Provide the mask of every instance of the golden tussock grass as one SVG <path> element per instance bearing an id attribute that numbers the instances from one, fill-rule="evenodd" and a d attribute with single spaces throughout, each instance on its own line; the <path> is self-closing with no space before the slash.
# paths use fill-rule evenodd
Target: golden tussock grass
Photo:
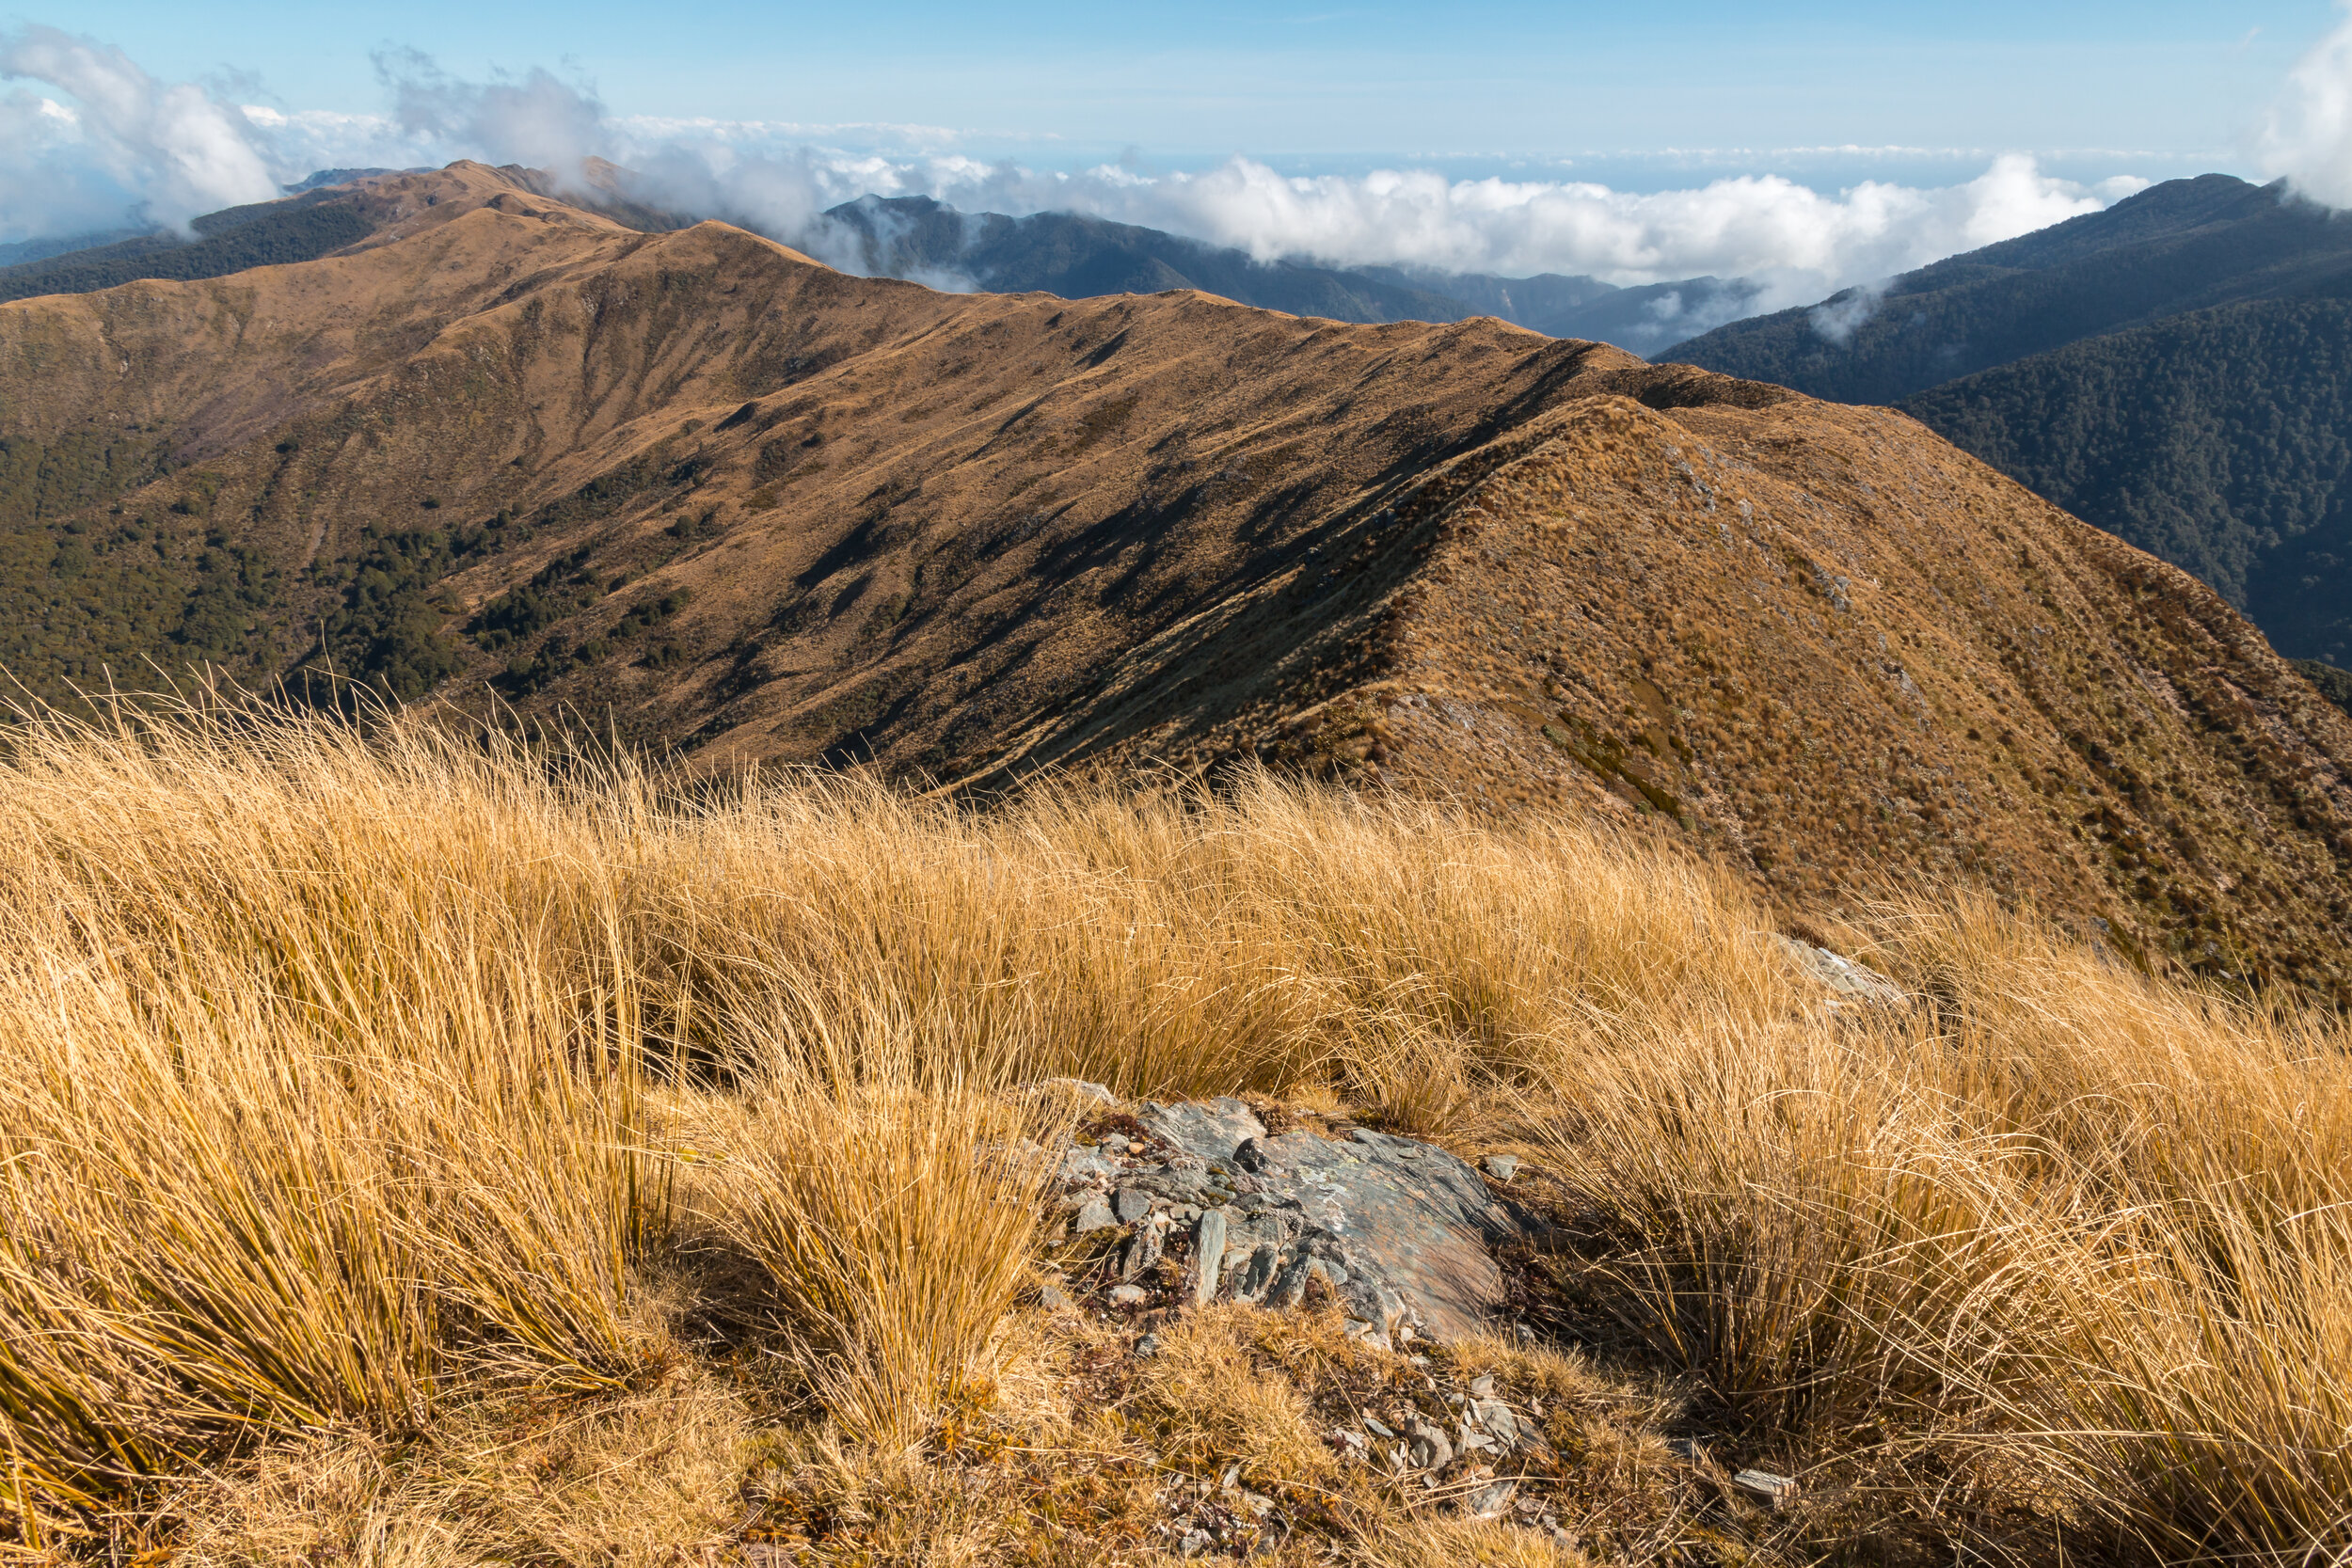
<path id="1" fill-rule="evenodd" d="M 1146 1561 L 1168 1544 L 1151 1523 L 1234 1467 L 1304 1519 L 1275 1560 L 1537 1564 L 1660 1552 L 1800 1560 L 1893 1538 L 2012 1556 L 2320 1560 L 2352 1544 L 2352 1091 L 2340 1021 L 2146 979 L 1962 891 L 1888 907 L 1832 934 L 1921 998 L 1911 1009 L 1836 1008 L 1766 941 L 1772 915 L 1705 863 L 1554 819 L 1495 826 L 1429 804 L 1253 781 L 1215 799 L 1044 788 L 983 812 L 845 778 L 753 777 L 717 787 L 405 720 L 373 734 L 239 709 L 135 726 L 18 725 L 0 779 L 0 1495 L 22 1551 L 122 1557 L 167 1545 L 192 1561 L 662 1561 L 672 1549 L 738 1551 L 772 1526 L 819 1560 Z M 1020 1087 L 1061 1074 L 1140 1094 L 1247 1092 L 1531 1160 L 1529 1192 L 1560 1224 L 1531 1312 L 1590 1352 L 1475 1342 L 1446 1357 L 1548 1407 L 1561 1539 L 1370 1482 L 1322 1440 L 1375 1387 L 1410 1390 L 1424 1374 L 1300 1319 L 1219 1307 L 1164 1324 L 1162 1356 L 1135 1362 L 1114 1323 L 1017 1307 L 1041 1246 L 1038 1145 L 1068 1111 Z M 1732 1459 L 1804 1473 L 1809 1500 L 1758 1524 L 1717 1494 Z M 1677 1458 L 1666 1430 L 1708 1437 L 1708 1458 Z"/>

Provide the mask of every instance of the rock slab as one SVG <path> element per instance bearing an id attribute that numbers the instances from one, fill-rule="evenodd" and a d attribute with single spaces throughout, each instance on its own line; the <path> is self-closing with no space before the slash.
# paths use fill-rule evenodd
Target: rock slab
<path id="1" fill-rule="evenodd" d="M 1859 1005 L 1899 1009 L 1910 1005 L 1911 996 L 1889 980 L 1867 968 L 1828 949 L 1773 933 L 1771 938 L 1777 949 L 1807 975 L 1846 1000 Z"/>
<path id="2" fill-rule="evenodd" d="M 1192 1267 L 1192 1296 L 1289 1307 L 1327 1291 L 1345 1307 L 1355 1333 L 1368 1340 L 1396 1347 L 1416 1337 L 1450 1341 L 1478 1333 L 1503 1300 L 1505 1281 L 1493 1249 L 1523 1235 L 1522 1224 L 1467 1163 L 1433 1145 L 1359 1128 L 1339 1142 L 1298 1130 L 1276 1135 L 1238 1099 L 1200 1102 L 1145 1102 L 1135 1117 L 1151 1140 L 1143 1155 L 1126 1155 L 1118 1145 L 1070 1148 L 1061 1164 L 1065 1198 L 1091 1220 L 1107 1195 L 1120 1222 L 1137 1227 L 1120 1274 L 1134 1280 L 1139 1255 L 1157 1257 L 1159 1233 L 1177 1223 L 1191 1230 L 1199 1250 Z"/>

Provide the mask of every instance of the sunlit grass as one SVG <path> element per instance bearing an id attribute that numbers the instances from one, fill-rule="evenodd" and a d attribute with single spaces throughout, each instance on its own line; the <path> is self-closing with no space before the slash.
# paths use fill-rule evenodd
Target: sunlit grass
<path id="1" fill-rule="evenodd" d="M 682 1375 L 734 1433 L 813 1408 L 834 1442 L 904 1465 L 939 1418 L 993 1398 L 987 1358 L 1031 1264 L 1049 1110 L 1017 1086 L 1067 1074 L 1139 1094 L 1249 1092 L 1338 1105 L 1406 1132 L 1538 1149 L 1573 1243 L 1550 1263 L 1565 1304 L 1751 1439 L 1802 1465 L 1876 1451 L 1932 1487 L 2010 1485 L 2014 1502 L 2148 1556 L 2287 1560 L 2341 1550 L 2352 1481 L 2352 1090 L 2339 1022 L 2149 981 L 1963 893 L 1913 900 L 1833 933 L 1922 997 L 1911 1010 L 1833 1009 L 1765 939 L 1774 915 L 1704 861 L 1555 820 L 1496 826 L 1432 804 L 1256 782 L 1190 800 L 1062 787 L 979 809 L 840 778 L 770 775 L 716 787 L 405 720 L 375 733 L 239 710 L 140 728 L 19 725 L 0 780 L 0 1393 L 5 1496 L 65 1530 L 161 1477 L 345 1433 L 438 1433 L 488 1400 L 605 1398 L 634 1411 Z M 1163 1456 L 1232 1458 L 1320 1485 L 1327 1461 L 1294 1391 L 1251 1370 L 1248 1335 L 1216 1316 L 1169 1337 Z M 1364 1546 L 1380 1561 L 1554 1560 L 1514 1536 L 1419 1522 Z M 722 1396 L 687 1322 L 753 1338 L 791 1374 Z M 288 1497 L 289 1460 L 251 1497 Z"/>

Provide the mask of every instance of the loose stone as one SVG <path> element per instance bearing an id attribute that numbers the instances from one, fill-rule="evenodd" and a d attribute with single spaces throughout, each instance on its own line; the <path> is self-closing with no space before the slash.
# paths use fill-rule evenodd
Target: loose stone
<path id="1" fill-rule="evenodd" d="M 1426 1470 L 1440 1468 L 1453 1459 L 1454 1451 L 1451 1444 L 1441 1432 L 1424 1422 L 1417 1422 L 1410 1429 L 1411 1442 L 1407 1456 L 1416 1467 Z"/>
<path id="2" fill-rule="evenodd" d="M 1196 1230 L 1196 1271 L 1193 1298 L 1196 1305 L 1204 1306 L 1214 1299 L 1218 1284 L 1227 1238 L 1227 1220 L 1222 1211 L 1212 1209 L 1200 1214 Z"/>

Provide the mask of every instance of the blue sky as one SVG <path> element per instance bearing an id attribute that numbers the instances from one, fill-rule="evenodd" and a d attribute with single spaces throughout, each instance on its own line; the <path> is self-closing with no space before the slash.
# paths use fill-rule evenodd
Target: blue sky
<path id="1" fill-rule="evenodd" d="M 1117 156 L 1182 164 L 1235 153 L 1331 168 L 1407 158 L 1468 165 L 1605 161 L 1615 183 L 1677 182 L 1709 156 L 1834 182 L 1871 168 L 1918 180 L 1949 159 L 2020 148 L 2077 177 L 2235 165 L 2289 65 L 2340 17 L 2326 1 L 1901 4 L 1579 4 L 1010 5 L 611 4 L 497 7 L 419 0 L 394 8 L 102 0 L 63 12 L 26 8 L 15 15 L 115 43 L 158 77 L 227 79 L 237 95 L 288 108 L 365 110 L 385 103 L 369 56 L 385 43 L 421 50 L 461 77 L 544 66 L 591 85 L 616 114 L 839 124 L 891 121 L 953 130 L 969 151 L 1049 160 Z M 1927 150 L 1842 158 L 1778 150 L 1848 145 Z"/>

